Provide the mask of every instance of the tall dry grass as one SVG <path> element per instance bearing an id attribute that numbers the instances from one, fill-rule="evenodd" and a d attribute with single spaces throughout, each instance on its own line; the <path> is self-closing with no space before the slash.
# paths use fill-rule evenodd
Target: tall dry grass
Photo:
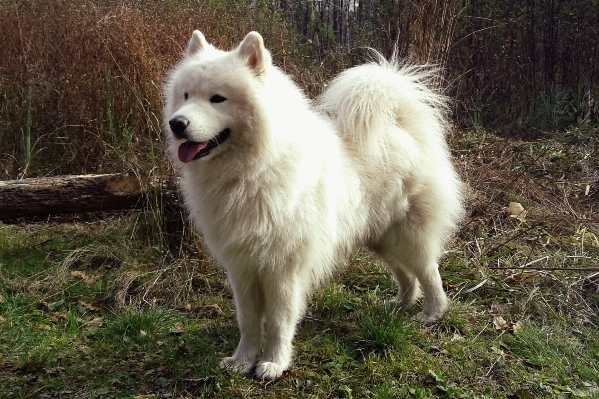
<path id="1" fill-rule="evenodd" d="M 126 1 L 122 2 L 81 0 L 74 1 L 11 0 L 0 3 L 0 23 L 4 37 L 0 44 L 0 92 L 2 96 L 0 111 L 0 179 L 75 173 L 96 173 L 148 169 L 160 163 L 162 151 L 159 123 L 161 108 L 160 88 L 166 71 L 174 65 L 180 57 L 193 29 L 202 29 L 212 43 L 225 48 L 233 46 L 250 30 L 260 30 L 280 63 L 291 65 L 283 48 L 287 48 L 293 40 L 280 19 L 263 6 L 250 6 L 242 2 L 211 0 L 201 1 Z"/>

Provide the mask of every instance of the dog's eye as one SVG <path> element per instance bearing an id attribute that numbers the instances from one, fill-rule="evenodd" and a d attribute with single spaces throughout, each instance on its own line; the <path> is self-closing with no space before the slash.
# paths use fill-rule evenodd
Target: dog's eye
<path id="1" fill-rule="evenodd" d="M 185 93 L 184 94 L 184 99 L 187 100 L 189 96 L 187 92 Z"/>
<path id="2" fill-rule="evenodd" d="M 225 101 L 226 99 L 226 98 L 220 95 L 216 94 L 217 95 L 213 95 L 210 99 L 210 102 L 213 103 L 221 103 Z"/>

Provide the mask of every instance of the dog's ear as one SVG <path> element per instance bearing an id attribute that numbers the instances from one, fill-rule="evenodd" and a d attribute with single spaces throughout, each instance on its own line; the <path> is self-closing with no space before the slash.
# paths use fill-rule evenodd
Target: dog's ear
<path id="1" fill-rule="evenodd" d="M 199 30 L 195 30 L 193 33 L 187 48 L 187 55 L 192 55 L 196 54 L 204 49 L 209 45 L 204 36 Z"/>
<path id="2" fill-rule="evenodd" d="M 246 63 L 249 68 L 258 76 L 263 74 L 271 63 L 271 58 L 269 53 L 265 48 L 262 36 L 256 32 L 249 32 L 239 46 L 238 51 L 241 57 Z"/>

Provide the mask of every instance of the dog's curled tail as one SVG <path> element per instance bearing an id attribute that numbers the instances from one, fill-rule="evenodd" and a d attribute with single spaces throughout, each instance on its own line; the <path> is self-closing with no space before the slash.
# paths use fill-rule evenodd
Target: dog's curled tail
<path id="1" fill-rule="evenodd" d="M 386 137 L 375 137 L 389 133 L 392 125 L 398 126 L 408 132 L 419 145 L 421 151 L 425 151 L 446 148 L 445 135 L 448 129 L 447 116 L 447 98 L 433 89 L 433 79 L 439 75 L 436 68 L 424 65 L 401 64 L 394 55 L 388 62 L 380 53 L 373 50 L 373 61 L 344 71 L 332 81 L 327 89 L 317 100 L 317 107 L 332 118 L 337 124 L 343 137 L 356 145 L 362 145 L 366 141 L 386 141 Z"/>

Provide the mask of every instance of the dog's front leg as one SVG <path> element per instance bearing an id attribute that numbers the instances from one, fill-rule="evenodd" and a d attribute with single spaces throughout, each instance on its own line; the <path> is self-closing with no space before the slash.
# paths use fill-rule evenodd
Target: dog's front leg
<path id="1" fill-rule="evenodd" d="M 228 368 L 241 373 L 250 373 L 257 361 L 260 351 L 263 328 L 264 300 L 261 288 L 254 279 L 254 281 L 243 278 L 233 279 L 230 273 L 229 280 L 233 291 L 236 307 L 237 319 L 241 337 L 237 348 L 234 354 L 221 360 L 220 365 L 221 368 Z"/>
<path id="2" fill-rule="evenodd" d="M 310 284 L 302 280 L 297 275 L 293 276 L 287 275 L 283 276 L 279 275 L 276 280 L 264 282 L 266 330 L 266 335 L 263 359 L 256 364 L 255 376 L 262 380 L 270 380 L 280 377 L 287 368 L 291 362 L 293 349 L 292 343 L 297 323 L 303 315 L 307 299 L 306 290 Z"/>

